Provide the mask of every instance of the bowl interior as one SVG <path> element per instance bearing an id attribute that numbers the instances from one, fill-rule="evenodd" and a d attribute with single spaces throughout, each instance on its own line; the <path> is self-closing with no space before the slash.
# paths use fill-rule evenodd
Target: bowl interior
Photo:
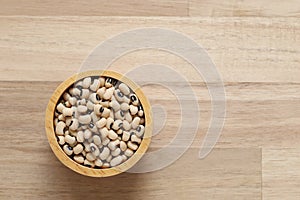
<path id="1" fill-rule="evenodd" d="M 150 104 L 139 86 L 132 81 L 126 77 L 118 73 L 111 71 L 100 71 L 89 71 L 76 74 L 66 80 L 61 84 L 60 84 L 51 97 L 46 110 L 45 123 L 46 132 L 49 143 L 52 149 L 56 156 L 64 165 L 73 170 L 81 174 L 89 176 L 97 177 L 101 177 L 112 176 L 126 171 L 139 161 L 143 155 L 147 150 L 150 144 L 152 131 L 152 126 L 151 109 Z M 139 147 L 133 155 L 124 162 L 117 166 L 104 169 L 97 169 L 88 167 L 83 165 L 76 162 L 68 156 L 66 154 L 62 149 L 58 143 L 55 133 L 54 126 L 54 115 L 56 106 L 61 97 L 65 91 L 77 81 L 81 79 L 90 76 L 101 76 L 113 78 L 120 81 L 124 83 L 134 91 L 143 107 L 145 120 L 145 130 L 144 135 Z"/>

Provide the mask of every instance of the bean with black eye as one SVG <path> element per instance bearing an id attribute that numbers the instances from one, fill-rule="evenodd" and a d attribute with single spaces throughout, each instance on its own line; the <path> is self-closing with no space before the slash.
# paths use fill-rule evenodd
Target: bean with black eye
<path id="1" fill-rule="evenodd" d="M 97 104 L 97 105 L 94 106 L 94 113 L 97 115 L 101 115 L 103 113 L 104 109 L 102 105 Z"/>
<path id="2" fill-rule="evenodd" d="M 107 78 L 105 82 L 105 87 L 107 88 L 112 86 L 113 80 L 111 78 Z"/>
<path id="3" fill-rule="evenodd" d="M 101 99 L 99 95 L 97 93 L 96 96 L 97 101 L 100 101 Z"/>
<path id="4" fill-rule="evenodd" d="M 139 101 L 136 95 L 135 94 L 131 94 L 130 97 L 131 103 L 136 106 L 138 105 Z"/>
<path id="5" fill-rule="evenodd" d="M 125 116 L 124 111 L 121 110 L 120 113 L 121 117 L 124 117 Z"/>
<path id="6" fill-rule="evenodd" d="M 120 91 L 118 93 L 117 91 L 117 95 L 120 97 L 123 97 L 125 95 Z"/>
<path id="7" fill-rule="evenodd" d="M 66 144 L 66 145 L 63 146 L 63 149 L 66 154 L 70 156 L 71 155 L 73 154 L 73 148 L 70 146 Z"/>
<path id="8" fill-rule="evenodd" d="M 89 125 L 90 128 L 93 128 L 94 126 L 95 125 L 91 122 Z"/>

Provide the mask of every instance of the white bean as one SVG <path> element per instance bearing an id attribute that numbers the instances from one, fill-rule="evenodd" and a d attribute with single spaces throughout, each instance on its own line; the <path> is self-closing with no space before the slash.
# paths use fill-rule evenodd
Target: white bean
<path id="1" fill-rule="evenodd" d="M 84 113 L 89 109 L 87 107 L 83 105 L 80 105 L 77 107 L 77 111 L 80 113 Z"/>
<path id="2" fill-rule="evenodd" d="M 58 136 L 59 141 L 57 142 L 61 145 L 64 145 L 65 143 L 64 136 Z"/>
<path id="3" fill-rule="evenodd" d="M 100 130 L 101 139 L 103 139 L 107 137 L 109 133 L 108 129 L 105 127 L 101 129 Z"/>
<path id="4" fill-rule="evenodd" d="M 130 141 L 127 143 L 128 148 L 132 149 L 133 150 L 137 150 L 138 146 L 138 145 L 135 144 Z"/>
<path id="5" fill-rule="evenodd" d="M 71 98 L 70 94 L 67 92 L 66 91 L 63 95 L 63 99 L 66 101 L 70 100 L 68 99 Z"/>
<path id="6" fill-rule="evenodd" d="M 103 163 L 100 159 L 96 159 L 94 162 L 96 166 L 100 167 L 104 164 Z"/>
<path id="7" fill-rule="evenodd" d="M 90 95 L 90 91 L 87 89 L 82 89 L 81 96 L 82 99 L 88 99 Z"/>
<path id="8" fill-rule="evenodd" d="M 110 149 L 106 147 L 105 146 L 99 156 L 101 160 L 106 160 L 110 153 Z"/>
<path id="9" fill-rule="evenodd" d="M 66 142 L 70 145 L 72 146 L 73 145 L 76 143 L 76 138 L 69 135 L 66 135 L 65 138 L 65 142 Z"/>
<path id="10" fill-rule="evenodd" d="M 73 149 L 75 155 L 76 153 L 76 155 L 81 153 L 82 152 L 84 148 L 83 148 L 82 144 L 77 144 Z"/>
<path id="11" fill-rule="evenodd" d="M 114 111 L 118 111 L 120 108 L 120 103 L 119 105 L 118 101 L 114 100 L 112 100 L 110 104 L 110 105 Z"/>
<path id="12" fill-rule="evenodd" d="M 90 101 L 87 101 L 86 105 L 89 110 L 94 110 L 94 103 Z"/>
<path id="13" fill-rule="evenodd" d="M 112 88 L 107 89 L 103 95 L 103 98 L 106 100 L 112 99 L 111 98 L 114 92 L 114 87 L 110 87 Z"/>
<path id="14" fill-rule="evenodd" d="M 117 134 L 120 135 L 124 132 L 122 131 L 124 130 L 120 129 L 118 131 L 117 129 Z"/>
<path id="15" fill-rule="evenodd" d="M 84 138 L 87 139 L 91 138 L 92 134 L 92 132 L 91 131 L 87 129 L 87 130 L 84 131 Z"/>
<path id="16" fill-rule="evenodd" d="M 88 166 L 93 167 L 95 166 L 94 162 L 88 161 L 90 160 L 85 159 L 84 161 L 84 165 Z"/>
<path id="17" fill-rule="evenodd" d="M 83 144 L 85 148 L 85 150 L 86 152 L 90 152 L 90 143 L 88 142 L 84 142 Z"/>
<path id="18" fill-rule="evenodd" d="M 124 155 L 128 156 L 126 157 L 131 157 L 132 156 L 134 152 L 130 149 L 129 148 L 125 150 Z"/>
<path id="19" fill-rule="evenodd" d="M 118 137 L 118 136 L 113 130 L 109 130 L 109 132 L 108 137 L 113 140 L 117 139 Z"/>
<path id="20" fill-rule="evenodd" d="M 63 114 L 61 114 L 58 116 L 58 120 L 63 121 L 65 121 L 66 120 Z"/>
<path id="21" fill-rule="evenodd" d="M 86 154 L 86 159 L 92 162 L 92 161 L 96 160 L 96 156 L 92 153 L 90 152 Z"/>
<path id="22" fill-rule="evenodd" d="M 63 112 L 64 117 L 71 116 L 72 116 L 73 112 L 73 109 L 71 108 L 65 108 L 64 107 Z"/>
<path id="23" fill-rule="evenodd" d="M 79 123 L 77 119 L 72 119 L 72 120 L 69 127 L 70 130 L 75 131 L 78 129 L 79 125 Z"/>
<path id="24" fill-rule="evenodd" d="M 118 156 L 114 158 L 110 161 L 110 165 L 113 167 L 119 165 L 123 160 L 122 156 Z"/>
<path id="25" fill-rule="evenodd" d="M 106 89 L 107 88 L 103 87 L 97 90 L 97 93 L 102 99 L 104 94 L 105 94 Z"/>
<path id="26" fill-rule="evenodd" d="M 141 143 L 141 139 L 135 135 L 132 135 L 131 137 L 131 141 L 134 142 L 138 143 L 139 145 Z"/>
<path id="27" fill-rule="evenodd" d="M 120 107 L 121 110 L 125 111 L 129 110 L 129 104 L 128 104 L 124 102 L 124 103 L 121 104 Z"/>
<path id="28" fill-rule="evenodd" d="M 74 106 L 76 104 L 77 100 L 75 97 L 70 97 L 68 100 L 71 105 Z"/>
<path id="29" fill-rule="evenodd" d="M 56 127 L 58 122 L 58 118 L 55 118 L 54 121 L 54 126 Z"/>
<path id="30" fill-rule="evenodd" d="M 56 108 L 60 113 L 62 113 L 64 108 L 66 108 L 64 104 L 63 103 L 59 103 Z"/>
<path id="31" fill-rule="evenodd" d="M 93 84 L 90 85 L 90 90 L 94 92 L 98 90 L 100 86 L 100 81 L 98 79 L 94 79 Z"/>
<path id="32" fill-rule="evenodd" d="M 128 121 L 124 120 L 123 122 L 123 126 L 124 130 L 129 131 L 131 128 L 131 126 Z"/>
<path id="33" fill-rule="evenodd" d="M 136 106 L 132 105 L 128 106 L 130 107 L 129 110 L 130 108 L 130 112 L 132 115 L 136 115 L 138 111 L 138 108 Z"/>
<path id="34" fill-rule="evenodd" d="M 138 126 L 140 122 L 140 118 L 139 117 L 135 117 L 132 122 L 131 125 L 133 129 L 136 129 Z"/>
<path id="35" fill-rule="evenodd" d="M 138 116 L 141 117 L 143 117 L 144 113 L 144 111 L 143 110 L 139 110 L 138 112 Z"/>
<path id="36" fill-rule="evenodd" d="M 80 115 L 78 119 L 79 123 L 84 124 L 89 124 L 91 121 L 91 116 L 89 115 Z"/>
<path id="37" fill-rule="evenodd" d="M 115 140 L 110 142 L 109 141 L 108 148 L 109 146 L 110 150 L 112 150 L 112 151 L 116 149 L 117 145 L 121 144 L 120 143 L 120 141 L 119 140 Z"/>
<path id="38" fill-rule="evenodd" d="M 111 152 L 112 157 L 113 156 L 117 156 L 120 155 L 121 151 L 121 149 L 120 148 L 116 148 L 115 150 Z"/>
<path id="39" fill-rule="evenodd" d="M 130 133 L 126 131 L 123 131 L 122 141 L 123 140 L 124 141 L 128 141 L 130 137 Z"/>
<path id="40" fill-rule="evenodd" d="M 90 115 L 93 122 L 94 123 L 95 123 L 101 118 L 94 113 L 96 112 L 92 112 Z"/>
<path id="41" fill-rule="evenodd" d="M 105 78 L 101 77 L 99 79 L 100 83 L 100 87 L 103 87 L 105 84 Z"/>
<path id="42" fill-rule="evenodd" d="M 80 155 L 76 155 L 73 157 L 76 162 L 80 164 L 84 163 L 84 157 Z"/>
<path id="43" fill-rule="evenodd" d="M 122 126 L 123 125 L 121 120 L 118 120 L 114 121 L 114 122 L 112 126 L 112 129 L 117 130 L 121 128 Z"/>
<path id="44" fill-rule="evenodd" d="M 82 81 L 82 87 L 87 89 L 87 87 L 88 89 L 91 84 L 91 77 L 87 77 L 83 79 L 85 80 Z"/>
<path id="45" fill-rule="evenodd" d="M 82 143 L 83 141 L 84 143 L 84 135 L 83 131 L 79 131 L 77 134 L 77 138 L 76 136 L 77 141 Z"/>
<path id="46" fill-rule="evenodd" d="M 108 162 L 110 162 L 112 159 L 112 155 L 109 155 L 107 159 L 105 160 Z"/>
<path id="47" fill-rule="evenodd" d="M 106 162 L 104 164 L 103 162 L 102 168 L 109 168 L 110 166 L 110 164 Z"/>
<path id="48" fill-rule="evenodd" d="M 77 106 L 82 105 L 86 105 L 87 102 L 86 99 L 81 99 L 77 101 Z"/>
<path id="49" fill-rule="evenodd" d="M 110 103 L 109 101 L 101 101 L 100 104 L 105 107 L 107 107 L 105 108 L 109 107 Z"/>
<path id="50" fill-rule="evenodd" d="M 57 135 L 63 136 L 64 134 L 64 130 L 66 126 L 66 125 L 63 121 L 59 121 L 56 126 L 56 130 L 55 131 Z"/>
<path id="51" fill-rule="evenodd" d="M 125 120 L 129 122 L 130 124 L 132 121 L 132 114 L 131 116 L 130 112 L 126 112 L 125 115 Z"/>
<path id="52" fill-rule="evenodd" d="M 121 91 L 123 94 L 128 95 L 129 95 L 130 91 L 130 90 L 126 84 L 122 83 L 119 85 L 120 92 Z"/>
<path id="53" fill-rule="evenodd" d="M 77 88 L 74 88 L 72 91 L 73 95 L 72 93 L 72 96 L 80 96 L 81 92 L 81 90 Z"/>
<path id="54" fill-rule="evenodd" d="M 122 160 L 124 163 L 127 159 L 127 156 L 126 155 L 122 155 Z"/>
<path id="55" fill-rule="evenodd" d="M 108 138 L 104 138 L 103 140 L 102 138 L 102 145 L 104 145 L 104 146 L 110 143 L 110 140 Z"/>
<path id="56" fill-rule="evenodd" d="M 99 129 L 104 127 L 105 126 L 107 122 L 106 118 L 101 118 L 100 120 L 96 122 L 97 129 L 98 127 Z"/>
<path id="57" fill-rule="evenodd" d="M 120 148 L 123 152 L 127 149 L 127 145 L 126 142 L 122 141 L 120 143 Z"/>
<path id="58" fill-rule="evenodd" d="M 94 135 L 93 138 L 94 143 L 99 146 L 100 144 L 101 146 L 101 139 L 98 135 Z"/>
<path id="59" fill-rule="evenodd" d="M 70 109 L 71 105 L 69 101 L 67 101 L 66 100 L 65 105 L 68 109 L 69 107 Z"/>

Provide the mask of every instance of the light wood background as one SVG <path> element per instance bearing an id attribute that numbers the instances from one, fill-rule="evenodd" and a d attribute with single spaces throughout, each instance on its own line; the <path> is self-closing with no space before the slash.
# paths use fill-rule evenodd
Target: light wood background
<path id="1" fill-rule="evenodd" d="M 300 2 L 296 0 L 285 1 L 257 0 L 234 1 L 200 0 L 148 0 L 142 1 L 100 0 L 74 1 L 44 0 L 0 0 L 0 104 L 1 108 L 0 127 L 0 199 L 86 199 L 90 198 L 127 199 L 259 199 L 300 199 L 300 15 Z M 137 27 L 155 27 L 170 28 L 190 36 L 205 48 L 216 65 L 226 85 L 227 115 L 221 137 L 211 154 L 202 160 L 197 159 L 199 149 L 207 130 L 211 113 L 210 99 L 204 81 L 194 73 L 188 63 L 173 55 L 163 52 L 146 50 L 129 54 L 114 62 L 111 68 L 123 72 L 141 64 L 152 63 L 168 64 L 183 73 L 190 81 L 199 98 L 199 104 L 201 111 L 201 125 L 192 147 L 182 157 L 169 167 L 155 172 L 144 174 L 133 174 L 125 173 L 114 177 L 101 179 L 84 177 L 66 168 L 59 162 L 51 151 L 46 138 L 44 127 L 44 116 L 47 103 L 52 93 L 59 84 L 78 70 L 81 63 L 96 45 L 115 34 Z M 152 104 L 158 103 L 164 105 L 168 114 L 167 123 L 163 130 L 152 139 L 151 150 L 162 147 L 171 141 L 177 128 L 178 116 L 180 112 L 173 95 L 160 86 L 143 88 Z"/>

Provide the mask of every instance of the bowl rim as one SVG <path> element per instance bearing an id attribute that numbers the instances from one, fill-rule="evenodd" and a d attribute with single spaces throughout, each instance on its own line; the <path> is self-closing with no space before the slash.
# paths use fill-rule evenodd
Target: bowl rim
<path id="1" fill-rule="evenodd" d="M 149 146 L 151 141 L 152 131 L 152 113 L 150 104 L 148 100 L 144 94 L 139 86 L 131 80 L 125 76 L 114 71 L 106 70 L 91 70 L 93 71 L 88 71 L 77 73 L 73 75 L 61 83 L 56 89 L 52 95 L 47 106 L 45 117 L 45 127 L 48 141 L 52 150 L 58 159 L 66 166 L 74 171 L 83 175 L 94 177 L 106 177 L 116 175 L 126 171 L 136 164 L 140 160 L 147 150 Z M 68 156 L 63 150 L 58 143 L 55 133 L 54 126 L 54 116 L 55 110 L 57 103 L 65 91 L 73 84 L 77 81 L 81 79 L 90 76 L 101 76 L 110 77 L 118 80 L 124 83 L 134 91 L 143 106 L 145 119 L 145 130 L 144 135 L 142 141 L 137 150 L 131 157 L 124 162 L 117 166 L 104 169 L 96 169 L 88 167 L 78 163 Z"/>

